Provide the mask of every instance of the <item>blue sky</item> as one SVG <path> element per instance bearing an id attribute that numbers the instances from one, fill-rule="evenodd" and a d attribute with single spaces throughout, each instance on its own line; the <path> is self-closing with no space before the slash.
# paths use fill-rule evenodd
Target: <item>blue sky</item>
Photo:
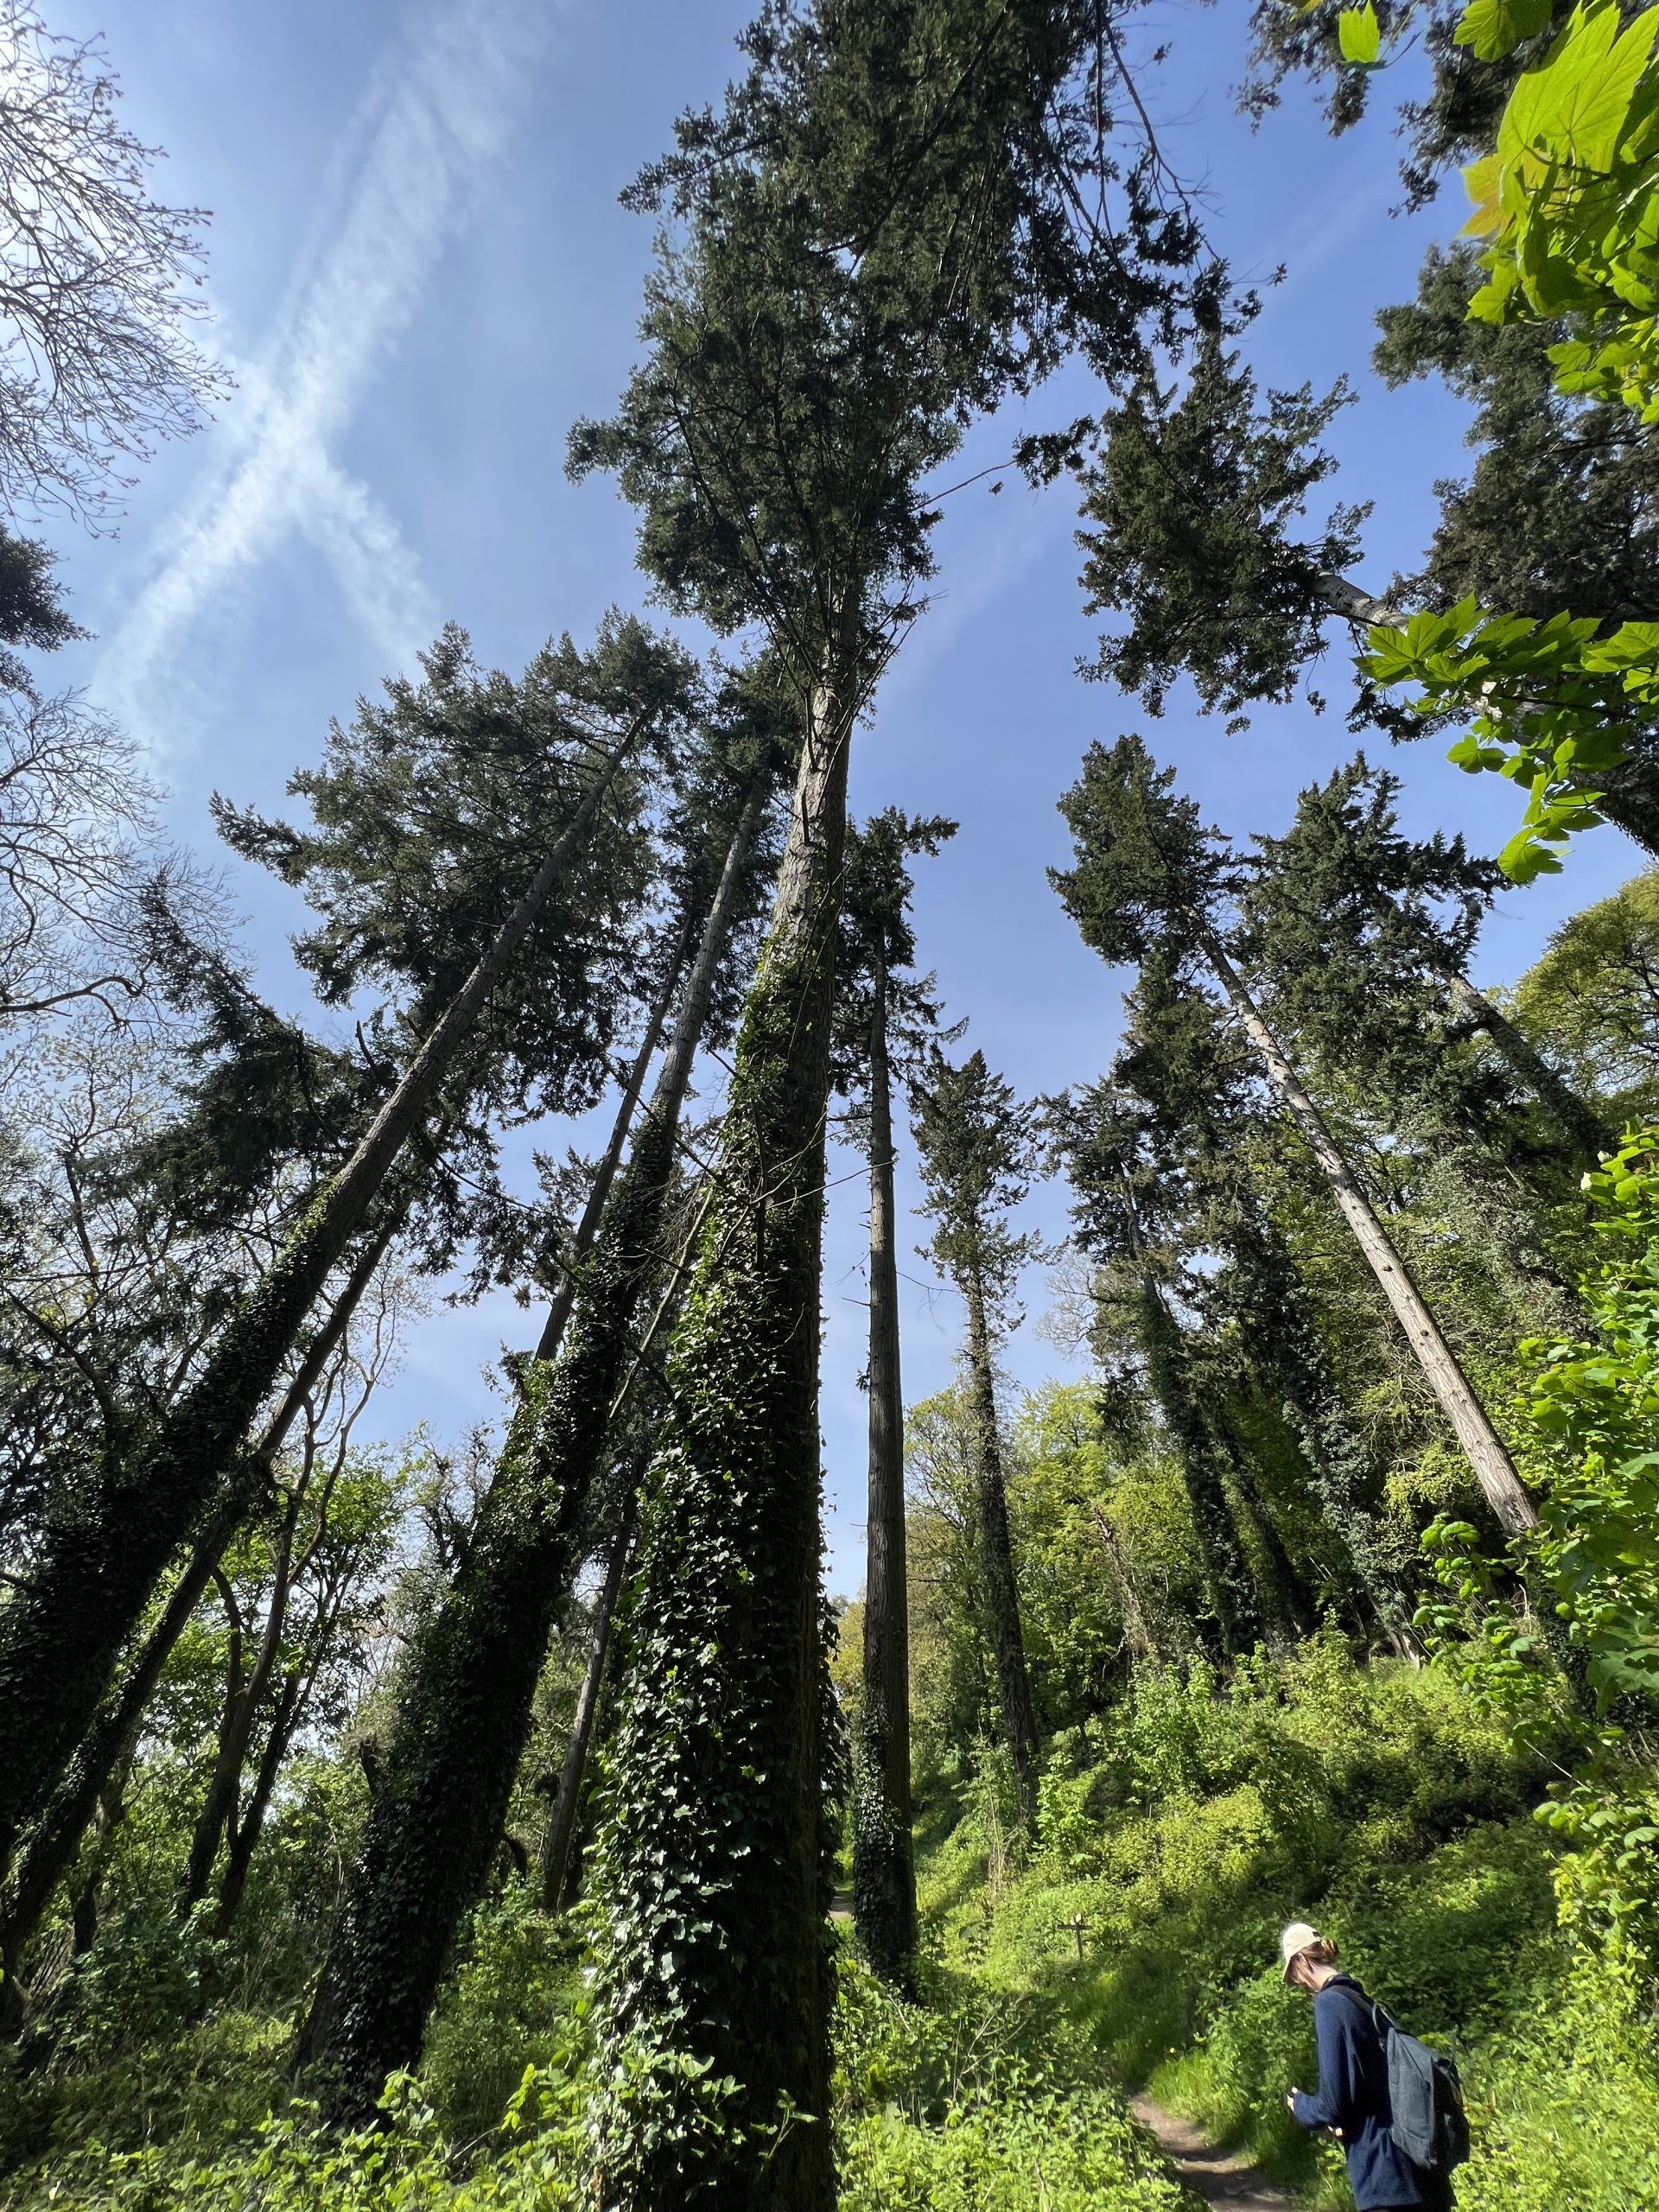
<path id="1" fill-rule="evenodd" d="M 608 604 L 639 605 L 632 518 L 607 482 L 565 483 L 562 452 L 570 421 L 609 408 L 630 365 L 651 226 L 617 207 L 616 192 L 666 142 L 676 110 L 719 93 L 747 0 L 49 0 L 54 29 L 105 35 L 131 129 L 168 149 L 164 195 L 210 207 L 212 338 L 239 379 L 213 427 L 149 467 L 117 538 L 57 537 L 75 613 L 98 633 L 73 672 L 144 739 L 169 787 L 174 834 L 207 850 L 210 792 L 276 807 L 289 773 L 317 758 L 326 727 L 449 619 L 470 628 L 481 658 L 517 669 L 550 632 L 587 637 Z M 946 501 L 936 598 L 890 673 L 854 761 L 854 804 L 955 815 L 962 833 L 922 874 L 917 904 L 920 956 L 988 1058 L 1027 1095 L 1097 1075 L 1111 1054 L 1122 983 L 1081 947 L 1044 878 L 1066 850 L 1055 805 L 1089 741 L 1139 726 L 1216 819 L 1237 834 L 1282 825 L 1299 786 L 1348 757 L 1341 715 L 1281 709 L 1231 739 L 1178 694 L 1161 724 L 1073 671 L 1093 640 L 1077 587 L 1073 510 L 1062 488 L 1039 498 L 1011 475 L 998 496 L 978 486 Z M 1217 238 L 1244 275 L 1288 266 L 1248 343 L 1264 382 L 1324 386 L 1345 370 L 1362 391 L 1333 434 L 1346 498 L 1376 500 L 1363 573 L 1379 582 L 1416 559 L 1433 521 L 1433 480 L 1463 469 L 1462 412 L 1434 387 L 1388 394 L 1364 372 L 1375 308 L 1409 295 L 1424 245 L 1460 221 L 1455 195 L 1411 220 L 1389 214 L 1399 195 L 1388 116 L 1332 143 L 1300 92 L 1253 137 L 1228 97 L 1243 72 L 1242 8 L 1160 13 L 1176 49 L 1153 95 L 1167 152 L 1205 194 Z M 823 1399 L 831 1587 L 851 1592 L 862 1577 L 862 1196 L 855 1157 L 832 1161 Z M 419 1323 L 378 1420 L 389 1438 L 423 1420 L 447 1439 L 496 1410 L 486 1369 L 535 1327 L 505 1299 Z M 1639 856 L 1607 829 L 1585 841 L 1565 875 L 1501 901 L 1475 969 L 1490 983 L 1518 975 L 1559 919 L 1632 874 Z M 1516 795 L 1497 779 L 1465 778 L 1425 744 L 1395 753 L 1411 825 L 1456 827 L 1492 850 L 1514 824 Z M 230 861 L 231 890 L 264 988 L 296 1012 L 306 1001 L 284 943 L 299 918 L 286 892 Z M 950 1379 L 961 1315 L 912 1260 L 905 1288 L 905 1380 L 912 1399 Z M 979 425 L 953 478 L 1001 459 L 1020 429 L 1063 422 L 1099 403 L 1085 377 L 1068 371 L 1014 422 Z M 1033 1326 L 1048 1297 L 1039 1269 L 1007 1365 L 1024 1382 L 1066 1369 Z M 1057 1235 L 1065 1211 L 1061 1188 L 1033 1192 L 1026 1224 Z"/>

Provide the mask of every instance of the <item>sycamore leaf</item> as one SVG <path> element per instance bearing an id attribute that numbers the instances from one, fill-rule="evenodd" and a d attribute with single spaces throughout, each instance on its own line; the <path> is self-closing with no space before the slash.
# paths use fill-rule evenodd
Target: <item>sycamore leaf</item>
<path id="1" fill-rule="evenodd" d="M 1551 0 L 1470 0 L 1454 35 L 1455 44 L 1470 48 L 1479 60 L 1491 61 L 1503 58 L 1523 40 L 1548 29 L 1552 16 Z"/>
<path id="2" fill-rule="evenodd" d="M 1381 42 L 1380 25 L 1371 0 L 1365 0 L 1363 7 L 1344 9 L 1338 20 L 1338 41 L 1343 59 L 1349 63 L 1364 66 L 1376 61 Z"/>

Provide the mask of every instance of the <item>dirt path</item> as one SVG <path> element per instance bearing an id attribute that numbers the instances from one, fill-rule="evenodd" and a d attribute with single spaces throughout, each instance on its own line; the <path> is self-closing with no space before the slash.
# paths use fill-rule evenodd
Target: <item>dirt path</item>
<path id="1" fill-rule="evenodd" d="M 1228 2208 L 1228 2212 L 1294 2212 L 1293 2200 L 1268 2184 L 1243 2155 L 1225 2153 L 1214 2147 L 1194 2124 L 1172 2114 L 1143 2093 L 1132 2100 L 1135 2114 L 1154 2135 L 1174 2164 L 1185 2185 L 1205 2202 Z"/>

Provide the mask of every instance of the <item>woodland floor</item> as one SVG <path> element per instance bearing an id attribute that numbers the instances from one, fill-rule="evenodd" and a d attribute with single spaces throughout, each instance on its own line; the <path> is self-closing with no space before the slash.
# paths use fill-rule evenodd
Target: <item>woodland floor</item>
<path id="1" fill-rule="evenodd" d="M 1230 2212 L 1294 2212 L 1293 2200 L 1270 2185 L 1255 2165 L 1242 2154 L 1225 2152 L 1215 2147 L 1195 2124 L 1168 2112 L 1144 2092 L 1133 2099 L 1132 2107 L 1137 2119 L 1154 2135 L 1186 2187 L 1205 2203 L 1228 2207 Z"/>

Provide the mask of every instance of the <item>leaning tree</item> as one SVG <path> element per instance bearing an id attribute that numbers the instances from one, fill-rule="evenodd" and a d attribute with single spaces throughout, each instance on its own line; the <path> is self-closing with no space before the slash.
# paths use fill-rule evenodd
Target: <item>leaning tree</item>
<path id="1" fill-rule="evenodd" d="M 1113 13 L 1034 0 L 988 10 L 980 1 L 836 0 L 817 13 L 768 14 L 745 35 L 750 67 L 719 109 L 684 118 L 677 152 L 642 177 L 631 198 L 667 219 L 644 317 L 646 353 L 613 419 L 575 432 L 575 468 L 613 467 L 641 512 L 640 560 L 664 597 L 727 631 L 764 626 L 799 696 L 803 751 L 772 927 L 737 1042 L 719 1171 L 671 1364 L 675 1389 L 646 1488 L 607 1822 L 598 1852 L 598 2028 L 607 2084 L 594 2114 L 601 2202 L 822 2209 L 830 2202 L 822 1722 L 827 1693 L 818 1576 L 817 1303 L 836 925 L 841 898 L 849 741 L 881 665 L 916 612 L 934 515 L 923 487 L 973 412 L 1039 378 L 1075 340 L 1119 377 L 1143 358 L 1146 325 L 1174 340 L 1198 291 L 1213 309 L 1225 289 L 1218 270 L 1192 274 L 1200 239 L 1141 129 L 1120 63 Z M 1136 150 L 1107 161 L 1111 122 Z"/>
<path id="2" fill-rule="evenodd" d="M 1125 736 L 1111 747 L 1091 746 L 1079 782 L 1060 804 L 1076 846 L 1076 865 L 1052 880 L 1086 940 L 1108 960 L 1143 960 L 1154 953 L 1174 972 L 1207 970 L 1255 1055 L 1284 1111 L 1299 1131 L 1403 1332 L 1500 1526 L 1515 1534 L 1535 1525 L 1536 1514 L 1504 1446 L 1366 1192 L 1248 989 L 1228 948 L 1225 910 L 1237 878 L 1231 855 L 1200 823 L 1195 803 L 1173 796 L 1173 771 L 1160 771 L 1139 737 Z"/>
<path id="3" fill-rule="evenodd" d="M 445 704 L 462 716 L 454 753 L 510 751 L 534 810 L 518 869 L 495 862 L 459 871 L 453 907 L 432 901 L 452 925 L 406 941 L 416 988 L 391 1036 L 411 1055 L 344 1163 L 321 1184 L 276 1255 L 204 1352 L 188 1384 L 156 1421 L 101 1459 L 88 1479 L 51 1502 L 29 1571 L 0 1608 L 0 1865 L 9 1859 L 22 1827 L 41 1812 L 108 1689 L 117 1663 L 170 1560 L 199 1530 L 253 1420 L 276 1384 L 320 1293 L 339 1264 L 378 1232 L 373 1214 L 389 1184 L 436 1122 L 451 1129 L 480 1088 L 510 1098 L 566 1080 L 588 1053 L 588 948 L 566 957 L 566 936 L 585 899 L 608 906 L 609 889 L 588 869 L 603 810 L 641 750 L 679 725 L 690 678 L 685 658 L 636 624 L 610 622 L 589 655 L 564 642 L 536 662 L 522 686 L 478 678 L 465 666 L 464 640 L 445 639 L 427 674 L 440 709 L 424 721 L 415 686 L 391 687 L 392 715 L 404 707 L 431 741 L 443 733 Z M 342 864 L 345 894 L 323 933 L 323 955 L 358 944 L 370 874 Z M 524 1020 L 492 1024 L 527 945 L 547 966 L 540 982 L 518 993 Z M 435 844 L 461 829 L 452 791 L 435 805 Z M 537 1065 L 527 1041 L 563 1035 L 565 1057 Z M 302 880 L 308 864 L 303 840 L 276 838 Z M 387 955 L 386 939 L 369 930 L 369 971 Z M 359 849 L 354 823 L 344 842 Z"/>

